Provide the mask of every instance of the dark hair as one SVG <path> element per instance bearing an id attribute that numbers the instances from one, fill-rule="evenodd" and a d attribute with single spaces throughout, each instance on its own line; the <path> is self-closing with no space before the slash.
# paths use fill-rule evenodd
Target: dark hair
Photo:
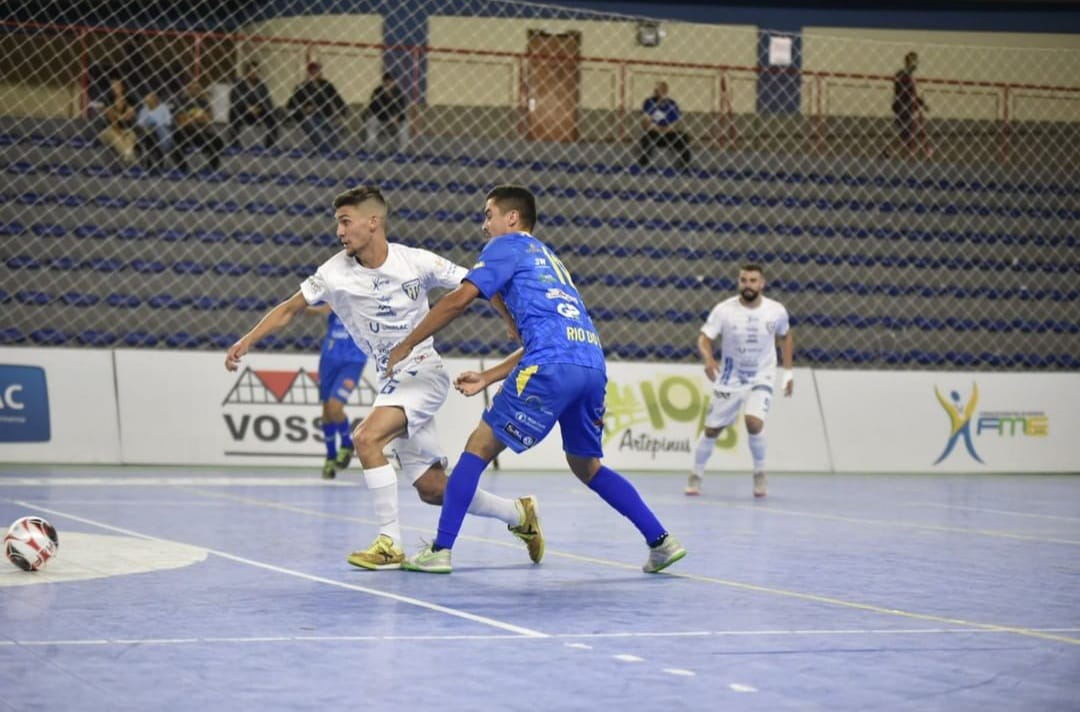
<path id="1" fill-rule="evenodd" d="M 531 230 L 536 225 L 537 215 L 535 196 L 526 188 L 516 185 L 503 184 L 491 189 L 485 199 L 493 200 L 502 212 L 518 211 L 522 227 L 527 230 Z"/>
<path id="2" fill-rule="evenodd" d="M 389 72 L 385 72 L 382 76 L 382 80 L 384 81 L 389 80 L 393 80 L 397 81 L 393 73 Z"/>
<path id="3" fill-rule="evenodd" d="M 358 206 L 368 201 L 375 201 L 384 208 L 386 207 L 386 201 L 377 187 L 371 186 L 360 186 L 340 193 L 336 196 L 333 202 L 335 210 L 344 206 Z"/>
<path id="4" fill-rule="evenodd" d="M 257 62 L 253 61 L 249 61 L 244 64 L 244 73 L 248 74 L 259 71 L 259 66 Z"/>
<path id="5" fill-rule="evenodd" d="M 764 276 L 764 272 L 763 268 L 760 264 L 751 262 L 749 263 L 745 263 L 740 266 L 740 271 L 757 272 Z"/>

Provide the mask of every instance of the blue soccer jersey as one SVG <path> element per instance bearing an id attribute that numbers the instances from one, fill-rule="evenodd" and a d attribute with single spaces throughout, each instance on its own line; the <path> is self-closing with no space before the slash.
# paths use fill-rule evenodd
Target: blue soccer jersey
<path id="1" fill-rule="evenodd" d="M 544 364 L 575 364 L 604 370 L 605 366 L 601 343 L 581 297 L 572 282 L 569 273 L 549 247 L 528 233 L 518 232 L 497 237 L 487 243 L 476 264 L 465 277 L 489 300 L 496 294 L 501 295 L 514 320 L 525 345 L 521 365 Z"/>
<path id="2" fill-rule="evenodd" d="M 338 316 L 332 310 L 328 317 L 326 335 L 322 343 L 321 358 L 337 361 L 366 362 L 367 357 L 355 343 Z"/>

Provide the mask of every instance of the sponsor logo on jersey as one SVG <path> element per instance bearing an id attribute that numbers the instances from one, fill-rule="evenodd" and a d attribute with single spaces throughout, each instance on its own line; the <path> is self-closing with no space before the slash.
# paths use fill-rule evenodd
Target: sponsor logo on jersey
<path id="1" fill-rule="evenodd" d="M 409 298 L 415 301 L 420 296 L 422 284 L 419 279 L 414 279 L 402 284 L 402 289 Z"/>

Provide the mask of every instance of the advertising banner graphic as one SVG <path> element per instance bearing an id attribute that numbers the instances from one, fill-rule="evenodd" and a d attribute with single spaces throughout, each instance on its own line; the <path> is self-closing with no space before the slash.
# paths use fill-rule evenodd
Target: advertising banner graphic
<path id="1" fill-rule="evenodd" d="M 1066 406 L 1080 398 L 1080 377 L 1076 374 L 1030 373 L 1021 374 L 942 372 L 864 372 L 816 371 L 836 466 L 839 471 L 1047 472 L 1054 471 L 1077 471 L 1080 461 L 1080 441 L 1074 436 L 1080 426 L 1080 409 Z"/>
<path id="2" fill-rule="evenodd" d="M 131 463 L 308 466 L 317 467 L 325 457 L 319 395 L 318 354 L 248 353 L 237 372 L 226 372 L 221 354 L 207 353 L 120 350 L 116 352 L 119 401 L 122 420 L 124 461 Z M 483 410 L 483 397 L 467 399 L 452 390 L 436 421 L 447 456 L 455 459 Z M 369 364 L 346 404 L 346 414 L 355 425 L 369 413 L 376 396 L 375 372 Z M 475 361 L 446 361 L 451 377 L 461 370 L 477 368 Z"/>
<path id="3" fill-rule="evenodd" d="M 12 462 L 81 463 L 114 463 L 120 461 L 119 430 L 111 352 L 73 349 L 0 348 L 0 460 Z"/>

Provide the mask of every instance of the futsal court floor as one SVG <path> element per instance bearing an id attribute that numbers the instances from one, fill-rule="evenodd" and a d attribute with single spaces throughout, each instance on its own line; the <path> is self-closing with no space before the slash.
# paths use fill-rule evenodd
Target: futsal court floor
<path id="1" fill-rule="evenodd" d="M 344 556 L 374 538 L 370 501 L 355 469 L 328 483 L 303 470 L 64 467 L 0 465 L 0 523 L 38 513 L 60 530 L 60 553 L 43 572 L 27 574 L 0 560 L 0 710 L 619 710 L 1080 710 L 1080 476 L 772 474 L 768 499 L 753 500 L 749 475 L 709 475 L 701 498 L 683 496 L 684 476 L 630 473 L 630 478 L 690 553 L 662 575 L 642 574 L 647 549 L 635 529 L 567 473 L 486 473 L 481 486 L 509 497 L 536 493 L 548 547 L 542 565 L 531 565 L 524 547 L 497 521 L 468 518 L 455 550 L 451 576 L 352 569 Z M 410 552 L 435 529 L 439 509 L 421 504 L 410 488 L 400 489 L 406 541 Z"/>

